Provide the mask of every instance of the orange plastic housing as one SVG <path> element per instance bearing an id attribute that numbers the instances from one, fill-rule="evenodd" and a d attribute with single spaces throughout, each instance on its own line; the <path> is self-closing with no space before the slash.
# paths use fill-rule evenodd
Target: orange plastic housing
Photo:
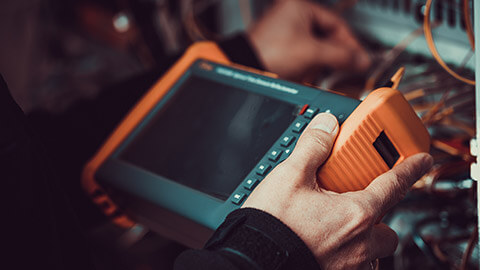
<path id="1" fill-rule="evenodd" d="M 122 227 L 127 228 L 134 226 L 135 222 L 128 218 L 108 196 L 95 180 L 95 173 L 106 160 L 153 108 L 168 92 L 174 84 L 187 70 L 196 60 L 203 59 L 212 61 L 223 64 L 231 64 L 227 57 L 215 43 L 211 42 L 198 42 L 191 46 L 184 54 L 155 84 L 134 107 L 127 115 L 91 160 L 89 161 L 84 169 L 82 177 L 82 186 L 95 204 L 97 204 L 106 216 L 110 217 L 114 223 Z"/>
<path id="2" fill-rule="evenodd" d="M 430 143 L 430 137 L 428 132 L 421 121 L 400 92 L 390 88 L 381 88 L 372 92 L 354 111 L 346 120 L 341 127 L 330 156 L 317 173 L 318 184 L 323 188 L 337 192 L 346 192 L 364 189 L 377 177 L 390 169 L 373 144 L 383 130 L 400 155 L 395 165 L 401 162 L 406 158 L 417 153 L 429 151 Z"/>

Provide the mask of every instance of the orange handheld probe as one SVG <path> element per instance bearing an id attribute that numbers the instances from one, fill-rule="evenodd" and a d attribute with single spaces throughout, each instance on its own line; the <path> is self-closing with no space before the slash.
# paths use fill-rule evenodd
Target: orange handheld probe
<path id="1" fill-rule="evenodd" d="M 363 189 L 378 176 L 387 171 L 408 157 L 417 153 L 429 151 L 430 143 L 430 136 L 424 125 L 403 96 L 403 94 L 396 89 L 404 71 L 403 67 L 391 79 L 391 86 L 380 88 L 370 93 L 345 121 L 341 127 L 330 156 L 319 170 L 317 176 L 319 185 L 326 189 L 338 192 L 354 191 Z"/>

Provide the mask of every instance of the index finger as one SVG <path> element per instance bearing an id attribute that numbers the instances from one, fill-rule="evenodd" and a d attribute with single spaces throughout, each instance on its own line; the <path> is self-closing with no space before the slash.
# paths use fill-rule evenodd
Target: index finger
<path id="1" fill-rule="evenodd" d="M 421 153 L 409 157 L 389 171 L 379 176 L 373 181 L 364 190 L 357 192 L 367 204 L 367 207 L 370 207 L 373 211 L 377 218 L 387 212 L 390 208 L 402 200 L 412 185 L 431 168 L 433 161 L 432 157 L 426 153 Z"/>

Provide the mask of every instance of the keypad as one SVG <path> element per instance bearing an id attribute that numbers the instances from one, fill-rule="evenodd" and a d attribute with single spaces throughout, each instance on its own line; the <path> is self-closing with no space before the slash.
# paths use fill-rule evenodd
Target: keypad
<path id="1" fill-rule="evenodd" d="M 245 199 L 249 195 L 271 170 L 286 159 L 287 159 L 295 147 L 298 136 L 303 132 L 310 121 L 321 109 L 314 107 L 310 107 L 305 110 L 305 112 L 297 117 L 286 131 L 282 135 L 265 156 L 258 164 L 256 168 L 249 174 L 237 191 L 232 197 L 231 202 L 239 206 Z"/>

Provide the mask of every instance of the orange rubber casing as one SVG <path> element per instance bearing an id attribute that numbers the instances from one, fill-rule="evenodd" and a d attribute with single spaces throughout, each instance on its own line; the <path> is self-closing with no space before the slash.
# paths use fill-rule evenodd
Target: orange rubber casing
<path id="1" fill-rule="evenodd" d="M 134 226 L 136 223 L 126 216 L 110 198 L 100 185 L 95 181 L 95 174 L 98 169 L 154 107 L 168 92 L 177 81 L 197 59 L 203 59 L 217 62 L 223 64 L 231 64 L 227 57 L 215 43 L 211 42 L 198 42 L 189 47 L 182 57 L 167 71 L 141 99 L 133 108 L 116 128 L 92 159 L 88 162 L 83 171 L 82 178 L 82 185 L 87 194 L 91 197 L 92 201 L 97 204 L 106 216 L 111 218 L 114 223 L 120 227 L 129 228 Z"/>
<path id="2" fill-rule="evenodd" d="M 430 136 L 425 127 L 410 105 L 399 91 L 389 88 L 381 88 L 374 91 L 367 96 L 346 120 L 341 127 L 329 157 L 317 174 L 318 185 L 326 189 L 337 192 L 344 192 L 360 190 L 365 188 L 377 177 L 390 169 L 373 144 L 383 130 L 400 155 L 394 166 L 410 156 L 422 152 L 428 152 L 430 147 Z"/>

